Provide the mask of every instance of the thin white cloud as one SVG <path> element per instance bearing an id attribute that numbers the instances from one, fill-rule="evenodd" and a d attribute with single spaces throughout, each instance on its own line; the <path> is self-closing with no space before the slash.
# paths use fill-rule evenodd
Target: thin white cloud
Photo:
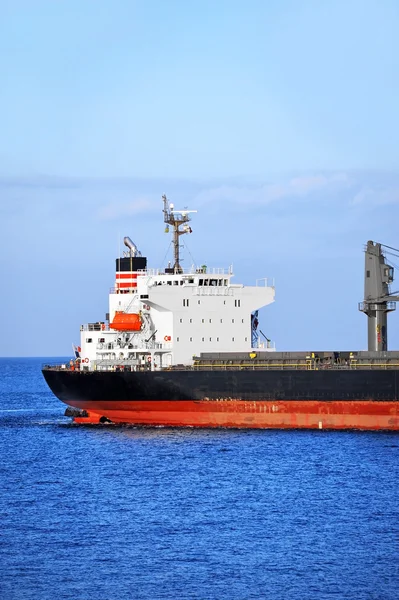
<path id="1" fill-rule="evenodd" d="M 399 203 L 399 186 L 395 185 L 393 187 L 379 188 L 367 187 L 363 188 L 353 197 L 352 204 L 357 205 L 380 205 L 395 204 Z"/>
<path id="2" fill-rule="evenodd" d="M 308 175 L 289 179 L 289 180 L 255 186 L 241 186 L 225 185 L 211 188 L 204 190 L 197 195 L 194 202 L 198 205 L 209 203 L 219 203 L 226 202 L 238 204 L 241 203 L 246 206 L 256 204 L 266 204 L 287 199 L 306 198 L 316 192 L 323 191 L 330 192 L 351 186 L 351 179 L 346 173 L 338 172 L 337 173 Z"/>
<path id="3" fill-rule="evenodd" d="M 154 202 L 146 198 L 141 198 L 126 202 L 112 202 L 100 208 L 97 213 L 98 218 L 102 220 L 114 220 L 122 217 L 126 217 L 142 213 L 148 213 L 154 209 Z"/>

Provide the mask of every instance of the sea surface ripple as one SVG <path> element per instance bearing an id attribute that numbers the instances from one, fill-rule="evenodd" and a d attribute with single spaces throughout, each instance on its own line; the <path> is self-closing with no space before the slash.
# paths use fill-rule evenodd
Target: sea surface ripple
<path id="1" fill-rule="evenodd" d="M 49 392 L 39 370 L 44 359 L 0 359 L 0 513 L 0 596 L 1 600 L 94 599 L 250 599 L 255 598 L 294 599 L 397 600 L 399 596 L 399 436 L 394 433 L 166 429 L 104 426 L 92 427 L 73 426 L 63 415 L 65 407 Z"/>

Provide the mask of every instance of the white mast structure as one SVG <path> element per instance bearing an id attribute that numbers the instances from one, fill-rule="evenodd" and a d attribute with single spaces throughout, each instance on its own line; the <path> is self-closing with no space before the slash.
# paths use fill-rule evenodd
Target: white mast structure
<path id="1" fill-rule="evenodd" d="M 196 213 L 196 210 L 175 210 L 173 204 L 169 202 L 165 194 L 162 197 L 164 205 L 163 211 L 164 213 L 164 220 L 167 225 L 165 231 L 169 233 L 169 224 L 173 227 L 174 264 L 173 269 L 174 274 L 183 272 L 180 263 L 180 252 L 179 237 L 184 234 L 188 233 L 192 233 L 192 229 L 188 224 L 192 218 L 188 216 L 191 213 Z"/>

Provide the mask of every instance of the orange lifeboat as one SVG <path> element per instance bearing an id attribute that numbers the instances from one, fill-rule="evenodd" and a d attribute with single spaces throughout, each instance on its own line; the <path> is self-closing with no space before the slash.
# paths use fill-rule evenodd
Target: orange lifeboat
<path id="1" fill-rule="evenodd" d="M 111 324 L 110 323 L 110 328 L 114 329 L 118 331 L 140 331 L 142 322 L 139 314 L 135 313 L 126 313 L 122 311 L 116 311 L 114 318 Z"/>

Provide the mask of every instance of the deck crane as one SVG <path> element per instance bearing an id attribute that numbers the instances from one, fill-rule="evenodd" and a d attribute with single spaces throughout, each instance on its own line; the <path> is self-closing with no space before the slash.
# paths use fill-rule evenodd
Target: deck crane
<path id="1" fill-rule="evenodd" d="M 364 296 L 364 301 L 359 303 L 359 310 L 367 316 L 368 320 L 368 351 L 388 351 L 388 339 L 387 316 L 389 312 L 396 310 L 396 304 L 399 300 L 399 295 L 391 294 L 389 286 L 394 281 L 394 267 L 388 264 L 385 253 L 393 254 L 389 250 L 394 250 L 399 258 L 399 250 L 383 244 L 368 241 L 365 250 Z"/>

